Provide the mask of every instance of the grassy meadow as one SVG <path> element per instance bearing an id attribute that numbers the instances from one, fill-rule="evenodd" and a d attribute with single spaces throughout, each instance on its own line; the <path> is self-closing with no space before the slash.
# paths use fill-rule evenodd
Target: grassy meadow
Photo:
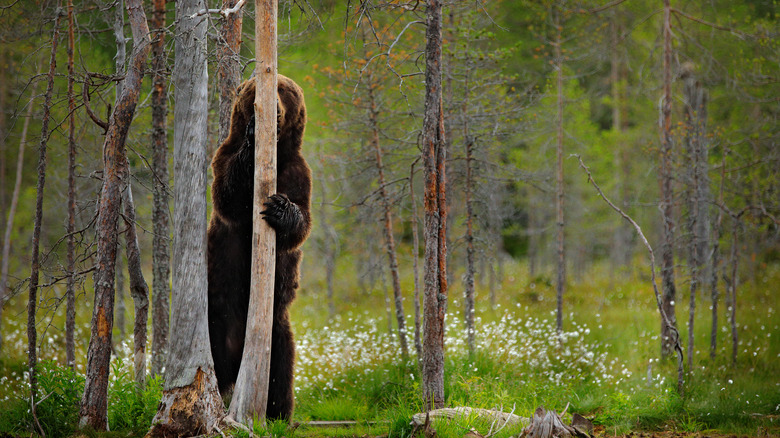
<path id="1" fill-rule="evenodd" d="M 592 418 L 598 434 L 617 435 L 638 431 L 742 434 L 752 436 L 780 434 L 780 320 L 775 285 L 780 283 L 780 266 L 759 268 L 754 279 L 744 281 L 738 292 L 739 357 L 735 367 L 730 363 L 731 339 L 723 303 L 720 307 L 717 358 L 709 358 L 710 298 L 699 295 L 697 299 L 695 369 L 687 370 L 684 396 L 677 394 L 675 362 L 659 360 L 659 321 L 646 266 L 639 264 L 610 276 L 609 266 L 597 266 L 569 284 L 565 300 L 564 334 L 556 339 L 554 286 L 543 276 L 529 278 L 525 264 L 505 262 L 500 284 L 496 284 L 496 307 L 491 308 L 485 280 L 477 283 L 476 354 L 468 356 L 462 317 L 462 289 L 456 271 L 451 284 L 447 322 L 445 386 L 447 405 L 497 409 L 529 417 L 537 406 L 580 413 Z M 298 351 L 296 370 L 296 408 L 294 422 L 303 424 L 293 431 L 284 423 L 273 423 L 255 432 L 279 436 L 409 436 L 411 415 L 422 410 L 420 380 L 411 332 L 414 326 L 411 275 L 404 276 L 411 357 L 404 362 L 395 332 L 389 334 L 382 284 L 362 291 L 357 290 L 353 261 L 345 256 L 337 265 L 337 316 L 329 320 L 325 306 L 324 275 L 311 259 L 304 266 L 304 281 L 292 311 Z M 38 407 L 39 420 L 50 437 L 73 435 L 81 396 L 90 311 L 87 294 L 82 297 L 78 321 L 79 357 L 75 372 L 64 366 L 64 308 L 44 310 L 39 317 L 40 385 L 43 395 Z M 26 317 L 21 299 L 5 312 L 0 379 L 0 433 L 26 437 L 32 429 L 26 393 Z M 140 436 L 148 429 L 162 391 L 161 379 L 151 379 L 145 391 L 134 390 L 129 336 L 116 342 L 109 392 L 109 436 Z M 462 437 L 471 427 L 486 435 L 491 425 L 477 418 L 463 418 L 451 423 L 435 423 L 439 437 Z M 688 300 L 682 299 L 677 314 L 684 346 L 687 342 Z M 305 423 L 316 420 L 352 420 L 358 423 L 348 427 L 309 427 Z M 517 436 L 521 427 L 502 429 L 496 437 Z M 235 431 L 235 436 L 248 436 L 247 432 Z M 678 293 L 686 296 L 682 281 Z"/>

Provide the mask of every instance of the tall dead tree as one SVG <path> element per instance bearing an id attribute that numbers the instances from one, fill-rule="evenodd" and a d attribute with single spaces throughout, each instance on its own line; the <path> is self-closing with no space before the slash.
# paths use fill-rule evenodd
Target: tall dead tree
<path id="1" fill-rule="evenodd" d="M 414 325 L 414 344 L 418 359 L 418 364 L 421 364 L 422 358 L 422 342 L 420 330 L 421 322 L 420 294 L 421 290 L 419 279 L 419 262 L 418 264 L 419 252 L 418 217 L 414 185 L 415 167 L 417 160 L 415 160 L 410 167 L 409 188 L 409 193 L 411 208 L 411 222 L 413 238 L 412 258 L 413 262 L 414 292 L 414 310 L 415 314 Z"/>
<path id="2" fill-rule="evenodd" d="M 219 30 L 219 38 L 217 46 L 217 56 L 219 91 L 219 145 L 227 138 L 229 132 L 231 111 L 236 95 L 236 91 L 241 79 L 241 66 L 239 57 L 241 42 L 242 17 L 243 13 L 241 6 L 236 7 L 240 0 L 222 0 L 222 10 L 223 18 L 222 25 Z"/>
<path id="3" fill-rule="evenodd" d="M 68 137 L 68 192 L 67 209 L 68 213 L 67 226 L 67 270 L 66 293 L 66 328 L 65 332 L 66 344 L 66 364 L 75 370 L 75 344 L 74 340 L 75 322 L 75 216 L 75 174 L 76 170 L 75 117 L 75 105 L 74 82 L 75 78 L 74 61 L 75 36 L 74 27 L 74 11 L 72 0 L 67 0 L 68 33 Z"/>
<path id="4" fill-rule="evenodd" d="M 422 134 L 422 155 L 424 167 L 424 206 L 425 210 L 424 233 L 425 244 L 424 259 L 424 284 L 423 358 L 422 363 L 423 399 L 426 410 L 444 407 L 444 324 L 447 300 L 446 215 L 446 157 L 445 136 L 443 124 L 441 57 L 442 40 L 441 17 L 442 3 L 438 0 L 428 0 L 426 10 L 426 43 L 425 54 L 426 58 L 424 116 Z"/>
<path id="5" fill-rule="evenodd" d="M 718 275 L 720 271 L 720 267 L 721 251 L 719 243 L 722 231 L 723 209 L 719 207 L 712 235 L 713 246 L 710 269 L 710 283 L 712 307 L 711 317 L 710 356 L 713 360 L 716 356 L 718 325 L 718 304 L 719 300 L 718 281 Z M 722 155 L 720 182 L 718 200 L 718 205 L 723 205 L 724 193 L 724 187 L 726 171 L 726 155 L 725 150 Z"/>
<path id="6" fill-rule="evenodd" d="M 170 280 L 168 189 L 169 176 L 168 167 L 167 108 L 165 35 L 166 29 L 166 0 L 154 0 L 154 8 L 152 24 L 154 31 L 154 38 L 152 44 L 152 141 L 153 157 L 152 164 L 154 177 L 153 186 L 153 269 L 152 313 L 152 330 L 153 334 L 151 351 L 152 357 L 151 376 L 162 374 L 167 349 L 169 310 Z"/>
<path id="7" fill-rule="evenodd" d="M 376 86 L 372 71 L 367 77 L 368 111 L 368 122 L 371 133 L 371 143 L 375 153 L 375 164 L 377 168 L 379 193 L 382 205 L 382 219 L 386 250 L 392 282 L 396 321 L 398 328 L 398 337 L 400 342 L 402 358 L 405 362 L 408 357 L 408 348 L 405 319 L 403 307 L 403 298 L 401 289 L 396 247 L 393 231 L 392 203 L 387 189 L 383 159 L 383 153 L 380 142 L 379 112 L 375 90 Z"/>
<path id="8" fill-rule="evenodd" d="M 553 16 L 555 32 L 554 54 L 555 58 L 554 62 L 556 71 L 557 105 L 556 124 L 556 203 L 557 252 L 556 309 L 556 328 L 559 335 L 562 331 L 563 312 L 562 306 L 566 277 L 564 210 L 563 150 L 563 78 L 562 37 L 562 26 L 560 21 L 562 13 L 560 6 L 553 10 Z"/>
<path id="9" fill-rule="evenodd" d="M 276 192 L 277 162 L 277 22 L 278 4 L 277 0 L 256 1 L 255 52 L 257 63 L 255 74 L 256 81 L 255 100 L 255 137 L 252 250 L 249 309 L 242 359 L 228 415 L 236 421 L 251 424 L 254 417 L 264 419 L 267 407 L 270 372 L 276 257 L 276 231 L 262 217 L 263 202 Z"/>
<path id="10" fill-rule="evenodd" d="M 40 241 L 43 211 L 43 199 L 45 183 L 47 146 L 49 134 L 50 108 L 51 110 L 56 66 L 56 52 L 58 45 L 60 19 L 62 15 L 58 2 L 56 16 L 54 21 L 49 69 L 47 76 L 47 87 L 44 100 L 39 149 L 38 165 L 37 169 L 38 175 L 36 190 L 36 204 L 32 242 L 31 269 L 27 312 L 28 316 L 27 328 L 28 342 L 28 367 L 30 390 L 30 408 L 38 430 L 41 434 L 45 436 L 44 432 L 37 420 L 36 411 L 36 401 L 38 388 L 37 383 L 37 340 L 36 317 L 40 261 L 39 257 Z"/>
<path id="11" fill-rule="evenodd" d="M 684 142 L 688 159 L 688 219 L 689 249 L 688 254 L 690 273 L 690 291 L 688 333 L 688 369 L 691 370 L 693 365 L 694 337 L 694 324 L 696 293 L 700 285 L 703 285 L 703 269 L 709 246 L 709 233 L 708 206 L 711 202 L 709 198 L 708 157 L 705 133 L 707 114 L 707 95 L 694 73 L 694 66 L 690 63 L 684 65 L 681 74 L 684 87 L 685 110 L 684 117 L 685 123 Z"/>
<path id="12" fill-rule="evenodd" d="M 662 293 L 662 307 L 671 325 L 676 328 L 676 314 L 675 309 L 676 291 L 674 277 L 674 255 L 673 251 L 675 226 L 672 214 L 673 201 L 672 182 L 672 125 L 671 118 L 672 104 L 671 87 L 672 77 L 671 72 L 672 50 L 670 17 L 671 13 L 670 0 L 664 0 L 663 39 L 663 96 L 661 101 L 660 122 L 660 136 L 661 141 L 659 179 L 661 199 L 662 235 L 661 255 Z M 672 333 L 668 324 L 662 318 L 661 325 L 661 355 L 664 359 L 673 352 Z"/>
<path id="13" fill-rule="evenodd" d="M 473 225 L 474 219 L 473 196 L 474 180 L 473 175 L 474 159 L 473 155 L 474 141 L 469 128 L 468 106 L 470 94 L 469 83 L 471 68 L 469 64 L 470 60 L 467 56 L 464 83 L 464 96 L 461 111 L 465 149 L 465 163 L 466 169 L 465 192 L 466 218 L 466 273 L 464 281 L 464 318 L 469 356 L 473 358 L 475 351 L 475 327 L 474 323 L 475 311 L 475 250 Z"/>
<path id="14" fill-rule="evenodd" d="M 149 31 L 141 0 L 127 0 L 127 10 L 133 36 L 133 53 L 126 73 L 124 87 L 109 121 L 108 131 L 103 145 L 104 157 L 103 182 L 99 204 L 97 230 L 97 259 L 95 275 L 95 296 L 87 361 L 85 390 L 81 403 L 79 426 L 100 430 L 107 430 L 107 395 L 108 375 L 111 350 L 111 332 L 113 323 L 114 281 L 118 237 L 116 233 L 120 210 L 121 187 L 127 180 L 127 175 L 125 143 L 138 100 L 146 61 L 150 48 Z"/>
<path id="15" fill-rule="evenodd" d="M 174 107 L 174 203 L 173 282 L 170 331 L 166 361 L 164 393 L 148 436 L 188 436 L 213 433 L 223 412 L 222 401 L 218 390 L 210 348 L 207 315 L 207 281 L 206 248 L 207 212 L 207 138 L 208 86 L 206 39 L 207 17 L 198 14 L 202 4 L 200 0 L 179 0 L 176 4 L 175 62 L 173 80 L 178 105 Z"/>

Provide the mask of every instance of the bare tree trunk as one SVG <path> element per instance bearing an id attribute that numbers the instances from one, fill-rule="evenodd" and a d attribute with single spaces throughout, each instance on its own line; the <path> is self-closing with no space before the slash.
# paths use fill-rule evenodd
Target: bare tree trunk
<path id="1" fill-rule="evenodd" d="M 154 12 L 153 17 L 154 39 L 152 45 L 152 120 L 153 130 L 152 134 L 154 186 L 153 225 L 153 286 L 152 309 L 152 355 L 151 376 L 161 375 L 167 350 L 168 334 L 170 283 L 169 232 L 168 189 L 169 191 L 167 123 L 167 95 L 165 74 L 167 69 L 165 48 L 166 0 L 154 0 Z"/>
<path id="2" fill-rule="evenodd" d="M 662 278 L 662 307 L 672 326 L 677 327 L 675 309 L 676 291 L 674 279 L 674 257 L 673 253 L 674 237 L 674 223 L 672 215 L 673 196 L 672 189 L 672 170 L 671 157 L 672 153 L 671 110 L 672 99 L 671 92 L 671 57 L 672 59 L 671 48 L 670 0 L 664 0 L 663 45 L 663 97 L 661 103 L 661 138 L 659 182 L 660 182 L 662 223 L 662 244 L 661 248 L 662 258 L 661 268 Z M 672 339 L 673 335 L 665 322 L 661 320 L 661 355 L 664 359 L 673 352 Z"/>
<path id="3" fill-rule="evenodd" d="M 612 49 L 610 58 L 611 70 L 612 113 L 613 119 L 612 128 L 614 132 L 623 133 L 628 125 L 628 117 L 626 105 L 627 98 L 624 71 L 618 49 L 622 28 L 616 15 L 610 25 L 610 37 Z M 631 266 L 631 235 L 632 231 L 624 221 L 619 221 L 613 234 L 614 238 L 611 261 L 613 269 L 620 266 Z M 616 191 L 617 196 L 624 208 L 628 200 L 628 187 L 631 176 L 627 169 L 629 159 L 626 155 L 626 149 L 620 141 L 614 151 Z"/>
<path id="4" fill-rule="evenodd" d="M 426 64 L 425 81 L 426 87 L 422 136 L 425 189 L 424 194 L 425 216 L 424 232 L 425 242 L 425 275 L 422 377 L 423 383 L 423 398 L 426 410 L 444 407 L 444 322 L 447 300 L 446 237 L 446 150 L 444 138 L 442 99 L 441 52 L 442 43 L 441 22 L 441 4 L 439 0 L 428 0 L 426 10 Z"/>
<path id="5" fill-rule="evenodd" d="M 475 352 L 475 328 L 474 324 L 475 308 L 475 251 L 473 225 L 474 215 L 472 194 L 474 185 L 473 170 L 473 151 L 474 145 L 469 128 L 468 120 L 469 88 L 471 66 L 467 57 L 466 62 L 466 70 L 464 80 L 464 99 L 461 110 L 462 114 L 466 156 L 465 160 L 466 172 L 465 190 L 466 218 L 466 274 L 464 280 L 464 319 L 467 337 L 467 344 L 469 357 L 473 357 Z"/>
<path id="6" fill-rule="evenodd" d="M 75 369 L 75 344 L 74 340 L 75 322 L 75 196 L 76 149 L 75 138 L 75 109 L 74 82 L 75 78 L 74 61 L 74 54 L 75 42 L 74 27 L 73 4 L 72 0 L 68 0 L 67 5 L 68 31 L 68 105 L 69 112 L 68 119 L 68 196 L 67 207 L 68 211 L 67 234 L 67 271 L 66 294 L 66 327 L 65 331 L 66 345 L 66 363 L 71 369 Z"/>
<path id="7" fill-rule="evenodd" d="M 43 199 L 45 183 L 47 144 L 49 133 L 50 109 L 52 105 L 52 98 L 56 65 L 56 53 L 59 37 L 59 29 L 61 14 L 57 11 L 53 27 L 52 43 L 46 92 L 44 98 L 43 115 L 39 148 L 38 167 L 37 166 L 38 176 L 36 190 L 36 207 L 34 219 L 34 227 L 32 240 L 31 270 L 27 311 L 28 315 L 27 331 L 28 339 L 28 367 L 30 390 L 30 407 L 32 415 L 35 420 L 38 431 L 45 437 L 45 434 L 37 419 L 36 410 L 36 399 L 38 390 L 37 383 L 37 338 L 36 321 L 37 297 L 39 278 L 39 258 L 40 240 L 43 211 Z"/>
<path id="8" fill-rule="evenodd" d="M 320 184 L 321 196 L 319 222 L 323 231 L 323 250 L 325 257 L 326 281 L 326 295 L 328 310 L 328 317 L 331 321 L 335 316 L 334 287 L 335 251 L 331 241 L 335 233 L 331 225 L 328 213 L 326 208 L 327 192 L 327 183 L 323 180 Z M 321 165 L 320 169 L 323 174 L 325 173 L 324 166 Z M 323 163 L 322 158 L 319 159 L 320 163 Z"/>
<path id="9" fill-rule="evenodd" d="M 28 106 L 23 125 L 17 158 L 15 182 L 8 212 L 8 217 L 5 226 L 2 251 L 2 266 L 0 270 L 0 324 L 2 321 L 2 308 L 6 300 L 5 295 L 8 288 L 8 280 L 9 262 L 11 243 L 11 236 L 21 188 L 24 159 L 24 154 L 27 141 L 27 137 L 30 121 L 33 115 L 33 100 L 35 96 L 35 87 L 31 91 L 31 99 Z M 2 337 L 0 337 L 0 347 L 2 344 Z"/>
<path id="10" fill-rule="evenodd" d="M 119 337 L 119 343 L 124 342 L 126 335 L 126 315 L 127 311 L 125 303 L 125 280 L 123 262 L 124 260 L 119 252 L 121 245 L 117 237 L 117 252 L 115 270 L 116 274 L 115 285 L 115 315 L 116 321 L 115 325 L 117 329 Z M 118 223 L 117 228 L 117 236 L 121 234 L 121 230 Z"/>
<path id="11" fill-rule="evenodd" d="M 684 70 L 681 76 L 684 82 L 685 108 L 685 143 L 689 160 L 689 178 L 690 186 L 687 191 L 688 195 L 689 211 L 688 230 L 690 235 L 689 260 L 691 274 L 688 331 L 688 369 L 692 371 L 693 363 L 694 341 L 694 323 L 696 296 L 697 289 L 703 282 L 704 274 L 702 270 L 709 244 L 709 224 L 706 206 L 710 204 L 709 193 L 709 180 L 707 176 L 707 151 L 705 143 L 705 131 L 707 114 L 706 110 L 707 96 L 699 81 L 695 77 L 693 65 L 689 63 L 683 66 Z"/>
<path id="12" fill-rule="evenodd" d="M 557 9 L 554 13 L 554 24 L 556 31 L 556 41 L 554 45 L 557 88 L 557 116 L 556 120 L 557 134 L 556 161 L 556 213 L 557 235 L 557 277 L 556 286 L 557 302 L 556 325 L 557 333 L 561 335 L 563 317 L 562 304 L 566 278 L 565 240 L 564 227 L 564 189 L 563 166 L 563 63 L 561 46 L 562 42 L 560 16 L 563 12 Z"/>
<path id="13" fill-rule="evenodd" d="M 234 420 L 252 425 L 253 418 L 265 418 L 267 410 L 271 362 L 271 341 L 273 325 L 274 292 L 276 257 L 276 231 L 262 218 L 263 202 L 276 192 L 277 188 L 277 54 L 277 0 L 268 0 L 256 3 L 255 32 L 255 53 L 257 64 L 255 71 L 255 137 L 252 250 L 250 293 L 246 332 L 242 358 L 228 414 Z"/>
<path id="14" fill-rule="evenodd" d="M 710 356 L 713 360 L 716 356 L 717 348 L 718 316 L 718 302 L 719 298 L 718 283 L 718 274 L 720 270 L 720 248 L 719 241 L 721 236 L 722 228 L 723 209 L 719 207 L 715 226 L 713 232 L 713 250 L 711 262 L 710 282 L 712 306 L 712 316 L 710 348 Z M 723 205 L 725 174 L 725 161 L 726 155 L 725 150 L 722 157 L 721 170 L 721 177 L 718 200 L 718 205 Z"/>
<path id="15" fill-rule="evenodd" d="M 135 224 L 135 209 L 130 181 L 123 192 L 124 218 L 127 228 L 125 236 L 130 289 L 134 304 L 135 313 L 134 318 L 133 340 L 135 381 L 138 389 L 143 389 L 146 384 L 146 354 L 149 295 L 148 287 L 143 275 L 140 258 L 140 251 Z M 126 159 L 125 166 L 129 165 Z M 127 171 L 129 176 L 129 168 Z"/>
<path id="16" fill-rule="evenodd" d="M 385 237 L 386 250 L 392 281 L 396 320 L 398 327 L 398 337 L 400 342 L 402 358 L 405 362 L 408 358 L 408 347 L 406 335 L 405 319 L 403 307 L 403 300 L 400 283 L 400 277 L 392 225 L 391 201 L 386 188 L 382 151 L 379 140 L 378 112 L 374 92 L 372 76 L 370 76 L 367 89 L 369 101 L 369 123 L 372 133 L 371 141 L 374 148 L 378 179 L 379 190 L 383 211 L 382 219 Z"/>
<path id="17" fill-rule="evenodd" d="M 236 91 L 241 79 L 241 68 L 239 56 L 241 41 L 242 18 L 243 12 L 240 7 L 236 12 L 230 14 L 225 17 L 219 30 L 219 35 L 217 47 L 217 55 L 219 90 L 219 145 L 223 142 L 229 134 L 231 111 L 236 95 Z M 234 8 L 239 0 L 222 0 L 222 11 Z"/>
<path id="18" fill-rule="evenodd" d="M 418 365 L 421 365 L 422 357 L 422 344 L 420 331 L 421 319 L 420 296 L 419 271 L 418 267 L 419 249 L 418 221 L 417 208 L 414 186 L 414 176 L 415 172 L 414 168 L 417 161 L 415 160 L 412 164 L 410 170 L 409 186 L 410 200 L 412 210 L 411 215 L 413 242 L 412 256 L 413 264 L 414 288 L 414 309 L 415 313 L 414 328 L 414 344 L 418 359 Z"/>
<path id="19" fill-rule="evenodd" d="M 206 123 L 208 99 L 206 45 L 207 18 L 197 14 L 202 4 L 197 0 L 180 0 L 176 4 L 177 33 L 175 37 L 175 64 L 173 81 L 179 103 L 174 110 L 174 217 L 173 284 L 171 314 L 171 328 L 166 359 L 164 393 L 148 436 L 188 436 L 213 433 L 223 412 L 222 401 L 219 394 L 210 349 L 207 315 L 206 217 L 207 137 Z"/>
<path id="20" fill-rule="evenodd" d="M 118 330 L 119 338 L 120 343 L 124 341 L 126 334 L 126 316 L 125 293 L 124 270 L 122 264 L 123 260 L 119 252 L 117 252 L 115 270 L 116 285 L 115 286 L 115 301 L 116 307 L 115 312 L 116 326 Z M 115 73 L 118 77 L 122 76 L 125 70 L 126 42 L 124 35 L 124 0 L 117 0 L 117 4 L 115 8 L 115 17 L 113 29 L 117 50 L 115 57 Z M 118 106 L 124 84 L 124 79 L 116 81 L 116 93 L 115 106 Z M 117 251 L 119 250 L 119 244 L 118 236 L 121 232 L 119 223 L 117 221 Z M 128 175 L 127 169 L 124 169 L 125 175 Z M 121 197 L 120 199 L 120 209 L 121 207 Z"/>
<path id="21" fill-rule="evenodd" d="M 134 45 L 132 58 L 126 74 L 124 87 L 109 121 L 109 127 L 104 144 L 104 170 L 97 227 L 98 233 L 97 262 L 95 276 L 95 297 L 87 362 L 85 391 L 82 398 L 79 427 L 91 427 L 97 430 L 107 430 L 107 390 L 111 345 L 111 333 L 113 321 L 114 281 L 118 237 L 116 233 L 120 207 L 120 190 L 127 177 L 126 166 L 125 142 L 138 100 L 143 76 L 143 71 L 150 48 L 149 32 L 144 11 L 140 0 L 128 0 L 127 9 L 133 35 Z"/>
<path id="22" fill-rule="evenodd" d="M 728 308 L 729 312 L 729 320 L 731 329 L 732 347 L 732 352 L 731 356 L 732 362 L 732 367 L 736 366 L 738 349 L 738 329 L 736 321 L 736 292 L 738 281 L 737 273 L 738 261 L 738 242 L 739 220 L 737 217 L 733 217 L 732 240 L 732 244 L 730 260 L 731 266 L 731 274 L 728 282 L 729 290 Z"/>

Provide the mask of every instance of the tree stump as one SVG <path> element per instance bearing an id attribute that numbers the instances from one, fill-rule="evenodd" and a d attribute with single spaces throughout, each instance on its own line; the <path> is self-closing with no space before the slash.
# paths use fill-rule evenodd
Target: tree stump
<path id="1" fill-rule="evenodd" d="M 520 438 L 575 438 L 577 437 L 590 438 L 593 428 L 593 426 L 591 422 L 578 414 L 574 414 L 573 421 L 571 426 L 564 424 L 561 418 L 561 415 L 552 410 L 547 410 L 542 407 L 538 407 L 535 411 L 534 415 L 529 424 L 523 431 Z"/>

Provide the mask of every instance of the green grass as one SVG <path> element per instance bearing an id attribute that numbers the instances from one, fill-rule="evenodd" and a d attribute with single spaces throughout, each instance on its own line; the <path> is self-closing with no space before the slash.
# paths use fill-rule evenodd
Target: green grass
<path id="1" fill-rule="evenodd" d="M 658 319 L 651 287 L 642 269 L 637 268 L 632 275 L 610 280 L 604 267 L 569 285 L 565 301 L 564 338 L 559 341 L 554 334 L 554 290 L 542 275 L 531 280 L 520 264 L 507 264 L 496 308 L 490 309 L 486 289 L 478 284 L 476 355 L 468 357 L 460 314 L 462 305 L 460 284 L 452 282 L 447 320 L 447 352 L 445 364 L 446 405 L 501 409 L 528 417 L 537 406 L 584 414 L 612 435 L 638 430 L 741 434 L 780 433 L 780 321 L 777 297 L 771 285 L 780 284 L 780 266 L 768 266 L 740 287 L 738 299 L 739 355 L 735 366 L 730 361 L 731 346 L 724 305 L 720 306 L 717 357 L 709 358 L 710 301 L 698 295 L 696 315 L 696 346 L 693 370 L 687 370 L 683 397 L 676 390 L 676 364 L 659 360 Z M 395 335 L 387 332 L 382 291 L 352 292 L 347 300 L 341 300 L 339 316 L 329 321 L 324 310 L 324 290 L 318 287 L 321 272 L 310 268 L 292 313 L 298 347 L 295 422 L 305 423 L 311 420 L 354 420 L 355 426 L 326 428 L 301 426 L 293 432 L 286 423 L 272 423 L 254 431 L 265 435 L 295 437 L 385 435 L 404 438 L 412 434 L 411 415 L 422 410 L 420 374 L 414 354 L 403 362 Z M 74 372 L 63 366 L 62 338 L 55 333 L 41 335 L 40 387 L 43 398 L 37 412 L 48 437 L 65 437 L 74 434 L 83 384 L 83 350 Z M 29 436 L 33 428 L 27 400 L 23 311 L 6 311 L 0 380 L 0 433 Z M 138 436 L 148 428 L 162 392 L 162 381 L 152 379 L 142 392 L 134 389 L 129 343 L 117 343 L 118 356 L 112 362 L 109 395 L 109 425 L 120 436 Z M 462 437 L 471 427 L 484 434 L 491 426 L 477 418 L 461 418 L 454 422 L 434 424 L 440 437 Z M 687 300 L 678 303 L 681 337 L 687 341 Z M 407 323 L 413 327 L 412 301 L 407 299 Z M 87 338 L 87 314 L 79 323 L 81 336 Z M 350 282 L 349 265 L 339 267 L 344 282 Z M 518 430 L 503 430 L 497 437 L 517 436 Z M 51 327 L 59 327 L 61 316 L 54 314 Z M 404 290 L 411 290 L 410 278 L 404 277 Z"/>

